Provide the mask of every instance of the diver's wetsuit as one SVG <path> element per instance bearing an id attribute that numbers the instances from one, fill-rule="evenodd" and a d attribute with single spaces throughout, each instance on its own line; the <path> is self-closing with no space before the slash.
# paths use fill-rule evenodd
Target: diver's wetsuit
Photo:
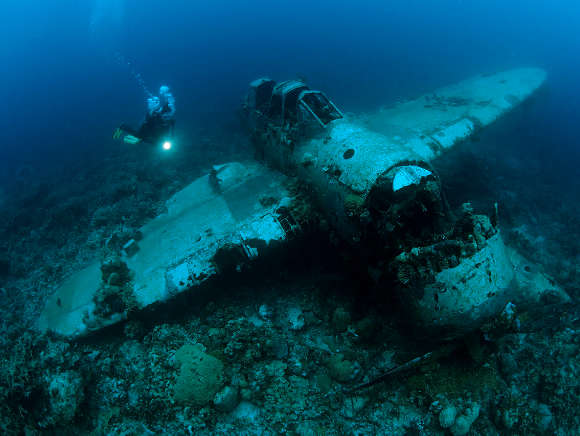
<path id="1" fill-rule="evenodd" d="M 159 90 L 159 97 L 151 95 L 147 100 L 147 114 L 144 121 L 138 129 L 134 129 L 126 124 L 122 124 L 114 134 L 114 138 L 119 138 L 122 131 L 128 134 L 124 137 L 124 141 L 129 143 L 142 142 L 153 144 L 158 144 L 165 141 L 170 140 L 173 135 L 175 120 L 175 99 L 167 86 L 161 86 Z"/>
<path id="2" fill-rule="evenodd" d="M 173 136 L 173 132 L 175 121 L 173 120 L 167 120 L 163 119 L 162 114 L 165 109 L 165 107 L 162 112 L 156 113 L 152 115 L 147 115 L 145 120 L 137 130 L 125 124 L 120 125 L 120 129 L 125 132 L 140 139 L 144 142 L 152 144 L 156 144 Z"/>

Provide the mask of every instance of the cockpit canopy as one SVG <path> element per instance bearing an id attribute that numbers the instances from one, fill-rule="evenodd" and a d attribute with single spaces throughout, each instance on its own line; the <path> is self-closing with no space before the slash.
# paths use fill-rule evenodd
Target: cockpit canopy
<path id="1" fill-rule="evenodd" d="M 282 82 L 276 85 L 274 81 L 268 78 L 261 78 L 252 82 L 246 101 L 246 105 L 249 110 L 258 111 L 271 121 L 281 125 L 285 123 L 296 123 L 314 120 L 324 128 L 332 121 L 343 118 L 343 114 L 327 96 L 320 91 L 310 90 L 304 81 L 295 79 Z"/>

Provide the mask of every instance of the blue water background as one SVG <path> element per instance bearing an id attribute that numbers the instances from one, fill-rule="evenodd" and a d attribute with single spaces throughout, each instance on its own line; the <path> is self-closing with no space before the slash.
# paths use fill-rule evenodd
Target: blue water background
<path id="1" fill-rule="evenodd" d="M 55 165 L 80 163 L 87 159 L 99 159 L 121 145 L 112 143 L 111 132 L 122 120 L 137 124 L 143 116 L 145 93 L 135 77 L 138 73 L 153 92 L 163 83 L 172 87 L 178 103 L 178 127 L 184 142 L 195 148 L 200 127 L 224 129 L 229 127 L 250 80 L 265 74 L 279 80 L 303 75 L 313 87 L 325 90 L 344 111 L 368 110 L 479 73 L 521 66 L 540 66 L 549 72 L 549 92 L 530 120 L 529 128 L 513 141 L 522 153 L 542 153 L 548 166 L 566 166 L 573 174 L 580 161 L 577 127 L 580 121 L 580 3 L 576 1 L 492 0 L 325 1 L 241 1 L 226 0 L 206 1 L 100 0 L 84 1 L 4 0 L 0 6 L 0 179 L 6 184 L 24 163 L 40 172 Z"/>

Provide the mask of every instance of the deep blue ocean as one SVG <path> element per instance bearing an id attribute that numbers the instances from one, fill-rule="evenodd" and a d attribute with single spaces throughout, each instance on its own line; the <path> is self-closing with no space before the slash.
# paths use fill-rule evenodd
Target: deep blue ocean
<path id="1" fill-rule="evenodd" d="M 554 165 L 569 164 L 572 171 L 580 164 L 577 131 L 580 95 L 578 75 L 580 64 L 580 3 L 573 1 L 467 1 L 457 0 L 388 2 L 380 1 L 223 1 L 203 2 L 135 0 L 39 1 L 7 1 L 2 2 L 0 18 L 0 132 L 0 174 L 5 183 L 22 164 L 32 165 L 38 172 L 54 163 L 77 162 L 79 158 L 98 159 L 111 148 L 111 130 L 123 121 L 137 124 L 143 117 L 146 95 L 136 76 L 141 77 L 145 86 L 155 92 L 162 83 L 171 86 L 177 99 L 178 132 L 194 147 L 196 139 L 191 133 L 201 125 L 222 128 L 233 118 L 250 80 L 266 74 L 278 81 L 298 76 L 307 78 L 312 87 L 325 90 L 344 111 L 367 110 L 477 74 L 520 66 L 538 66 L 548 71 L 549 94 L 531 120 L 521 152 L 546 152 Z"/>

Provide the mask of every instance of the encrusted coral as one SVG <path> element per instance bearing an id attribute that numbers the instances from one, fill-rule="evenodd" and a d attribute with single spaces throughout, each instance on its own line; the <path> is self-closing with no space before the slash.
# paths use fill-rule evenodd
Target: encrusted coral
<path id="1" fill-rule="evenodd" d="M 353 381 L 357 376 L 359 372 L 359 368 L 356 363 L 349 360 L 345 359 L 343 354 L 338 353 L 331 356 L 327 361 L 327 366 L 330 374 L 332 378 L 339 382 L 343 383 Z"/>
<path id="2" fill-rule="evenodd" d="M 365 201 L 360 195 L 348 194 L 345 199 L 344 203 L 345 211 L 348 216 L 357 216 L 361 214 L 364 210 L 363 206 Z"/>
<path id="3" fill-rule="evenodd" d="M 439 414 L 439 422 L 441 427 L 445 429 L 451 427 L 455 422 L 457 414 L 457 410 L 454 405 L 449 405 L 441 410 Z"/>
<path id="4" fill-rule="evenodd" d="M 332 322 L 334 326 L 337 331 L 341 332 L 346 331 L 352 320 L 350 314 L 344 307 L 339 307 L 335 309 L 332 318 Z"/>
<path id="5" fill-rule="evenodd" d="M 229 412 L 233 410 L 238 404 L 239 398 L 239 390 L 235 387 L 230 386 L 226 386 L 215 395 L 214 402 L 215 407 L 220 411 L 225 412 Z"/>
<path id="6" fill-rule="evenodd" d="M 49 381 L 48 392 L 52 411 L 53 419 L 60 424 L 65 424 L 69 422 L 74 418 L 81 403 L 84 397 L 83 381 L 81 376 L 74 371 L 67 371 L 54 375 Z"/>
<path id="7" fill-rule="evenodd" d="M 130 312 L 137 307 L 137 302 L 131 284 L 131 272 L 125 262 L 119 256 L 114 256 L 105 260 L 101 265 L 102 279 L 102 286 L 94 296 L 95 304 L 94 315 L 101 318 L 107 318 L 116 313 Z"/>
<path id="8" fill-rule="evenodd" d="M 457 417 L 454 423 L 451 427 L 451 432 L 453 436 L 462 436 L 466 435 L 469 431 L 473 423 L 478 417 L 481 409 L 480 405 L 475 403 L 469 407 L 464 410 L 462 414 Z"/>
<path id="9" fill-rule="evenodd" d="M 224 381 L 224 365 L 220 360 L 204 352 L 204 347 L 200 344 L 195 344 L 191 345 L 185 345 L 178 350 L 175 355 L 176 362 L 180 365 L 180 370 L 175 382 L 174 391 L 175 400 L 181 403 L 192 404 L 198 406 L 203 406 L 210 403 L 223 385 Z"/>

